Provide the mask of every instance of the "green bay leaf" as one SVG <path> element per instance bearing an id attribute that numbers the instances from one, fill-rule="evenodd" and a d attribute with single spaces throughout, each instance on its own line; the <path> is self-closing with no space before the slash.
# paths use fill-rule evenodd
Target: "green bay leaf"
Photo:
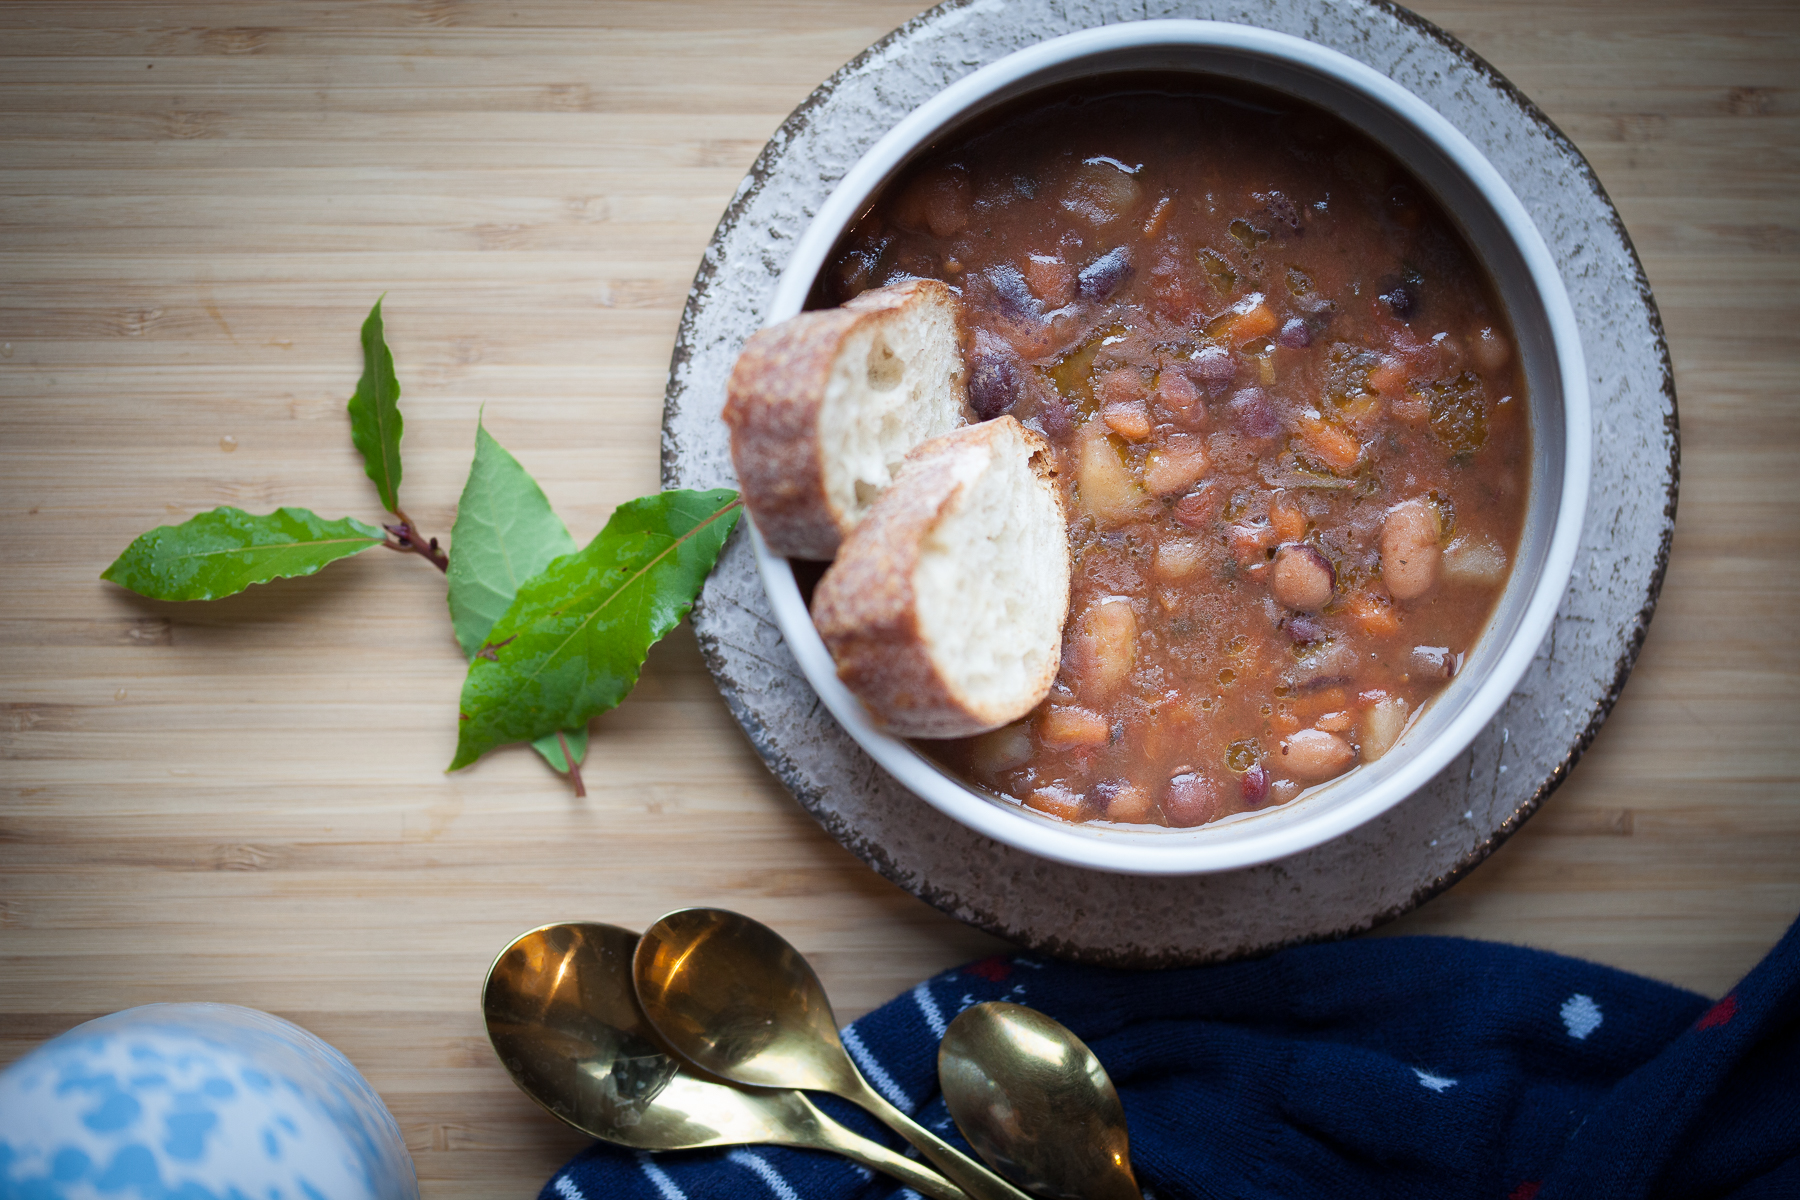
<path id="1" fill-rule="evenodd" d="M 667 491 L 621 504 L 597 537 L 578 553 L 562 557 L 521 586 L 515 599 L 472 658 L 462 695 L 460 735 L 452 770 L 466 766 L 496 746 L 584 725 L 590 718 L 617 705 L 633 687 L 649 648 L 686 615 L 741 513 L 735 491 L 718 489 L 709 491 Z"/>
<path id="2" fill-rule="evenodd" d="M 541 572 L 552 560 L 577 550 L 576 543 L 532 476 L 478 421 L 474 459 L 456 511 L 449 565 L 447 601 L 455 634 L 467 658 L 481 648 L 495 623 L 511 605 L 521 583 Z M 533 742 L 534 747 L 556 770 L 567 773 L 569 764 L 554 732 Z M 587 731 L 585 725 L 564 731 L 570 753 L 578 764 L 586 757 Z"/>
<path id="3" fill-rule="evenodd" d="M 398 493 L 402 472 L 400 453 L 403 422 L 398 404 L 400 391 L 392 355 L 385 341 L 380 298 L 361 327 L 361 339 L 364 355 L 364 371 L 348 404 L 353 444 L 363 458 L 367 476 L 374 482 L 386 510 L 398 514 Z"/>
<path id="4" fill-rule="evenodd" d="M 305 509 L 285 507 L 263 516 L 226 506 L 196 516 L 179 525 L 159 527 L 139 536 L 101 577 L 147 597 L 164 600 L 210 600 L 240 592 L 250 586 L 277 578 L 309 575 L 334 560 L 362 552 L 386 540 L 380 530 L 351 518 L 329 521 Z"/>

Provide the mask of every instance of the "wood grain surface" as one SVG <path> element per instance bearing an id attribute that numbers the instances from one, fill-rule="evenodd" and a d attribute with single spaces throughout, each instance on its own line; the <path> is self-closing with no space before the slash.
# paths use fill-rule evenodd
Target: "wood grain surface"
<path id="1" fill-rule="evenodd" d="M 845 1019 L 994 943 L 887 885 L 819 831 L 766 773 L 728 717 L 684 628 L 654 651 L 636 695 L 594 725 L 586 801 L 520 747 L 447 777 L 463 666 L 445 616 L 442 578 L 420 559 L 376 552 L 215 604 L 154 604 L 97 581 L 98 572 L 140 531 L 224 503 L 380 518 L 342 411 L 360 369 L 357 324 L 382 291 L 407 414 L 404 503 L 428 533 L 448 534 L 478 414 L 538 477 L 580 541 L 620 502 L 656 487 L 662 384 L 683 297 L 713 225 L 766 137 L 819 80 L 918 9 L 909 3 L 552 0 L 329 3 L 0 2 L 0 906 L 0 1062 L 85 1018 L 148 1001 L 206 999 L 253 1005 L 296 1020 L 344 1050 L 382 1092 L 407 1134 L 428 1199 L 530 1196 L 580 1141 L 514 1092 L 486 1045 L 474 1001 L 487 961 L 519 930 L 562 917 L 641 924 L 682 903 L 724 903 L 774 923 L 815 959 Z M 1800 8 L 1791 3 L 1463 2 L 1421 6 L 1531 95 L 1591 158 L 1641 251 L 1667 326 L 1681 402 L 1684 469 L 1678 533 L 1661 605 L 1624 700 L 1573 778 L 1517 837 L 1463 883 L 1383 933 L 1464 933 L 1576 953 L 1717 995 L 1760 957 L 1800 909 L 1800 652 L 1790 616 L 1800 592 L 1800 92 Z"/>

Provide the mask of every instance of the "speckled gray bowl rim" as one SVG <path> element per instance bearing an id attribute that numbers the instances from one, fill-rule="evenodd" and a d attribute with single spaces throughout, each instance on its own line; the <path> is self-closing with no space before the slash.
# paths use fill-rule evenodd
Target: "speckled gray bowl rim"
<path id="1" fill-rule="evenodd" d="M 1514 832 L 1567 776 L 1615 704 L 1638 654 L 1660 590 L 1673 533 L 1679 475 L 1679 439 L 1672 371 L 1653 295 L 1621 221 L 1587 162 L 1553 123 L 1493 68 L 1441 29 L 1399 6 L 1365 0 L 1278 0 L 1274 3 L 1061 4 L 1052 0 L 962 0 L 933 8 L 866 50 L 817 88 L 772 137 L 721 219 L 691 289 L 673 355 L 662 426 L 665 487 L 727 486 L 733 481 L 719 411 L 731 360 L 760 317 L 795 238 L 840 176 L 884 130 L 943 85 L 1018 48 L 1078 29 L 1123 20 L 1178 17 L 1244 22 L 1308 38 L 1368 63 L 1427 100 L 1482 149 L 1521 198 L 1556 256 L 1580 316 L 1595 411 L 1594 484 L 1573 583 L 1533 667 L 1493 724 L 1433 782 L 1380 818 L 1322 847 L 1246 870 L 1190 877 L 1118 876 L 1048 862 L 999 844 L 944 817 L 895 783 L 837 726 L 800 675 L 769 615 L 745 538 L 734 537 L 693 613 L 706 665 L 761 758 L 830 834 L 890 880 L 960 920 L 1047 954 L 1112 965 L 1154 967 L 1227 959 L 1366 930 L 1409 910 L 1460 880 Z"/>

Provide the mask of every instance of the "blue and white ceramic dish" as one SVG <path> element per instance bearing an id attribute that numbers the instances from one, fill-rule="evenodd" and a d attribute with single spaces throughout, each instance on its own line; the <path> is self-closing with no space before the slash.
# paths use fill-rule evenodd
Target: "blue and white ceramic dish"
<path id="1" fill-rule="evenodd" d="M 0 1196 L 50 1200 L 91 1200 L 122 1196 L 158 1200 L 418 1200 L 415 1171 L 396 1122 L 372 1087 L 338 1050 L 290 1022 L 253 1009 L 210 1002 L 144 1005 L 90 1021 L 46 1043 L 0 1073 Z"/>

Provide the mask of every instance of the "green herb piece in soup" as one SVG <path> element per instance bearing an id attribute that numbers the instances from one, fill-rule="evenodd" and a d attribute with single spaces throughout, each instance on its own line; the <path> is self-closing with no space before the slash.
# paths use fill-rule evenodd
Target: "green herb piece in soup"
<path id="1" fill-rule="evenodd" d="M 451 770 L 465 767 L 496 746 L 579 726 L 622 701 L 635 683 L 649 647 L 674 627 L 687 613 L 741 513 L 736 493 L 725 488 L 708 491 L 668 491 L 622 504 L 587 548 L 553 561 L 542 573 L 526 581 L 472 658 L 461 699 L 461 732 Z"/>
<path id="2" fill-rule="evenodd" d="M 158 527 L 139 536 L 101 576 L 140 595 L 161 600 L 209 600 L 231 595 L 276 578 L 310 575 L 334 560 L 362 552 L 385 541 L 382 531 L 351 518 L 329 521 L 305 509 L 285 507 L 266 515 L 255 515 L 233 507 L 221 507 L 177 525 Z"/>

